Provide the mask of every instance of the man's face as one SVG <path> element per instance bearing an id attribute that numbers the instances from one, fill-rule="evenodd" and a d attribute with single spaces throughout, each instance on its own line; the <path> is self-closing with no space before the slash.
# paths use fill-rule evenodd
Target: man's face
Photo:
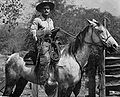
<path id="1" fill-rule="evenodd" d="M 42 14 L 47 16 L 48 15 L 50 14 L 50 7 L 48 6 L 44 6 L 42 12 Z"/>

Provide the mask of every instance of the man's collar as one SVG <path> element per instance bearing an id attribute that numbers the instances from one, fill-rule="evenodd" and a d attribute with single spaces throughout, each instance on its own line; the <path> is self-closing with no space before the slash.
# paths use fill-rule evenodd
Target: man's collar
<path id="1" fill-rule="evenodd" d="M 38 17 L 43 21 L 45 21 L 45 18 L 41 15 Z M 46 20 L 48 20 L 50 18 L 48 17 Z"/>

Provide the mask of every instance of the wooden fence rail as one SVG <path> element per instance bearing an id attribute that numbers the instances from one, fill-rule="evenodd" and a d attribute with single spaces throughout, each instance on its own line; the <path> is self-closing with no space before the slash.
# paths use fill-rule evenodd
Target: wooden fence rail
<path id="1" fill-rule="evenodd" d="M 106 86 L 105 84 L 106 88 L 106 96 L 110 96 L 110 91 L 119 91 L 120 93 L 120 57 L 106 57 L 105 60 L 105 78 L 106 84 L 105 82 Z M 120 94 L 115 94 L 118 96 L 119 95 L 120 97 Z"/>
<path id="2" fill-rule="evenodd" d="M 0 83 L 0 92 L 4 93 L 3 92 L 4 87 L 5 89 L 5 79 L 3 79 Z"/>

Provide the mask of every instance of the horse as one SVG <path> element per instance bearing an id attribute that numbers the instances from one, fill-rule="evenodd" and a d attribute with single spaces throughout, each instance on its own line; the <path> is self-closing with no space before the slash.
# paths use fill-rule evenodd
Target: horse
<path id="1" fill-rule="evenodd" d="M 95 77 L 95 73 L 97 68 L 99 68 L 101 63 L 104 58 L 103 53 L 104 49 L 106 49 L 106 52 L 109 53 L 115 53 L 113 52 L 117 50 L 113 50 L 115 49 L 111 47 L 105 48 L 99 46 L 96 48 L 92 47 L 96 50 L 94 51 L 90 54 L 90 56 L 87 64 L 88 65 L 84 67 L 85 71 L 82 73 L 86 72 L 87 76 L 88 74 L 89 80 L 89 84 L 88 82 L 89 86 L 89 95 L 96 97 L 94 96 L 96 95 L 92 93 L 95 93 L 95 88 L 94 90 L 95 84 L 95 83 L 92 84 L 91 82 L 95 82 L 92 80 L 96 78 L 93 77 Z M 81 81 L 79 81 L 73 90 L 73 95 L 74 93 L 75 97 L 78 97 L 79 91 L 80 93 L 81 85 Z M 99 22 L 93 19 L 93 23 L 94 22 L 98 23 Z M 89 65 L 93 64 L 92 65 L 92 66 Z M 90 78 L 91 77 L 93 78 Z"/>
<path id="2" fill-rule="evenodd" d="M 100 68 L 100 65 L 102 61 L 104 58 L 103 53 L 104 49 L 106 49 L 106 52 L 109 53 L 113 53 L 117 50 L 113 50 L 115 49 L 111 47 L 113 46 L 106 48 L 104 48 L 99 46 L 96 48 L 95 49 L 97 50 L 93 51 L 93 54 L 92 52 L 89 58 L 89 62 L 88 60 L 87 66 L 84 67 L 85 71 L 88 75 L 89 79 L 89 91 L 90 91 L 89 95 L 94 96 L 96 95 L 92 93 L 95 92 L 94 86 L 95 88 L 95 82 L 94 84 L 90 83 L 94 80 L 92 79 L 96 79 L 94 78 L 95 76 L 94 72 L 95 73 L 97 72 L 95 71 L 99 66 Z M 73 94 L 76 96 L 74 97 L 78 97 L 79 91 L 80 93 L 81 85 L 81 81 L 79 81 L 76 85 L 74 89 L 73 90 Z M 99 22 L 93 19 L 92 23 L 93 22 L 97 23 Z M 93 66 L 89 66 L 92 64 L 93 64 Z M 108 34 L 108 36 L 112 36 L 110 35 Z M 94 43 L 93 47 L 95 45 Z M 92 77 L 91 79 L 89 78 Z M 93 62 L 94 60 L 94 64 Z M 87 68 L 87 72 L 86 70 Z M 92 92 L 91 90 L 92 88 Z"/>
<path id="3" fill-rule="evenodd" d="M 84 28 L 82 32 L 79 33 L 76 37 L 75 41 L 70 43 L 71 44 L 66 45 L 61 51 L 61 55 L 60 59 L 56 65 L 55 77 L 58 83 L 57 91 L 57 97 L 70 97 L 70 96 L 73 90 L 75 97 L 77 97 L 80 88 L 83 71 L 83 69 L 86 65 L 88 61 L 90 55 L 93 50 L 92 47 L 100 47 L 104 49 L 106 49 L 111 53 L 117 50 L 118 46 L 118 44 L 115 40 L 111 35 L 109 32 L 104 26 L 94 19 L 91 21 L 92 20 L 87 20 L 89 24 L 88 26 Z"/>
<path id="4" fill-rule="evenodd" d="M 60 52 L 61 54 L 59 61 L 54 64 L 55 63 L 50 63 L 55 65 L 55 69 L 53 73 L 54 73 L 55 80 L 58 82 L 58 85 L 54 87 L 56 88 L 54 89 L 51 88 L 53 87 L 47 84 L 44 84 L 46 94 L 49 96 L 56 97 L 70 97 L 70 96 L 73 90 L 74 92 L 76 88 L 79 85 L 81 85 L 81 81 L 82 77 L 83 69 L 87 63 L 88 61 L 89 56 L 91 52 L 92 51 L 91 46 L 97 47 L 98 46 L 104 48 L 105 48 L 111 52 L 115 51 L 117 49 L 118 45 L 116 41 L 114 39 L 110 34 L 106 28 L 101 24 L 94 20 L 93 21 L 89 20 L 87 20 L 89 24 L 89 25 L 84 28 L 82 32 L 79 33 L 76 37 L 75 41 L 72 42 L 66 45 L 63 48 Z M 29 77 L 28 77 L 31 82 L 35 82 L 36 81 L 30 80 L 31 76 L 32 75 L 28 74 L 28 71 L 25 72 L 27 73 L 26 75 L 21 77 L 22 78 L 19 78 L 16 84 L 16 88 L 13 94 L 15 94 L 19 91 L 22 91 L 18 93 L 21 94 L 28 80 L 26 77 L 27 74 Z M 25 63 L 20 56 L 18 56 L 18 60 L 15 65 L 19 65 L 19 64 L 25 67 Z M 13 55 L 8 59 L 6 66 L 9 62 L 11 65 L 10 61 L 15 57 L 12 57 Z M 7 76 L 6 77 L 7 80 L 10 76 L 11 75 Z M 17 96 L 12 96 L 15 97 L 19 97 Z M 15 69 L 17 68 L 13 68 L 13 70 Z M 6 72 L 8 72 L 7 69 Z M 23 70 L 22 70 L 20 71 L 25 71 Z M 78 93 L 77 91 L 76 95 Z M 9 90 L 11 89 L 10 87 Z M 37 84 L 39 84 L 38 82 Z"/>
<path id="5" fill-rule="evenodd" d="M 52 69 L 50 69 L 50 59 L 51 59 L 50 55 L 53 50 L 52 45 L 55 46 L 56 46 L 54 42 L 52 40 L 49 35 L 44 35 L 43 37 L 42 35 L 41 41 L 37 41 L 37 49 L 38 47 L 37 53 L 38 51 L 37 57 L 35 52 L 34 54 L 31 59 L 32 59 L 34 65 L 30 66 L 26 66 L 26 63 L 24 59 L 25 55 L 29 53 L 25 51 L 21 52 L 15 53 L 9 56 L 6 62 L 5 67 L 5 81 L 6 81 L 5 85 L 5 89 L 3 95 L 3 96 L 18 97 L 20 96 L 24 89 L 24 88 L 28 82 L 29 81 L 36 84 L 43 85 L 47 83 L 50 75 L 50 72 L 52 72 Z M 35 56 L 37 58 L 35 62 Z M 15 90 L 14 88 L 15 86 Z"/>

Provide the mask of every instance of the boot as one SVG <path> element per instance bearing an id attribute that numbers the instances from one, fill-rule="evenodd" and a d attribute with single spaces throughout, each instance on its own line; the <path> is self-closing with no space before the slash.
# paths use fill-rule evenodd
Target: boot
<path id="1" fill-rule="evenodd" d="M 36 63 L 36 52 L 32 51 L 30 51 L 25 55 L 24 60 L 25 61 L 27 62 L 30 57 L 31 59 L 30 60 L 34 63 L 31 63 L 35 65 Z"/>
<path id="2" fill-rule="evenodd" d="M 29 52 L 25 55 L 24 60 L 30 59 L 29 58 L 31 57 L 31 53 Z"/>

